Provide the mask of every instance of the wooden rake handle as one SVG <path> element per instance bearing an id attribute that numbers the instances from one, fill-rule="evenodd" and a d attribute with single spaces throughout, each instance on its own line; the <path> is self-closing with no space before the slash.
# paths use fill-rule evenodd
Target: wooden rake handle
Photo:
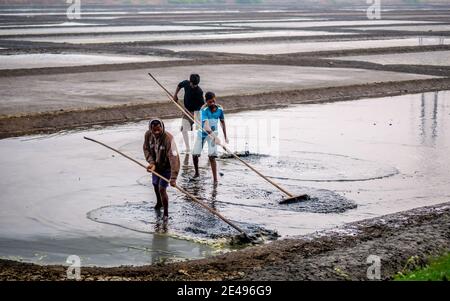
<path id="1" fill-rule="evenodd" d="M 190 198 L 196 203 L 215 215 L 236 230 L 241 233 L 248 237 L 248 235 L 239 227 L 230 221 L 215 210 L 211 208 L 198 199 L 196 197 L 177 185 L 173 186 L 181 192 L 186 195 Z M 103 146 L 117 153 L 139 165 L 147 170 L 147 166 L 123 153 L 101 142 L 91 138 L 84 137 L 84 139 L 94 142 Z M 170 182 L 170 180 L 161 175 L 154 171 L 150 172 L 165 181 Z"/>
<path id="2" fill-rule="evenodd" d="M 170 99 L 181 111 L 187 115 L 190 120 L 198 125 L 202 130 L 208 134 L 213 141 L 216 141 L 216 136 L 213 132 L 211 133 L 207 133 L 200 123 L 196 120 L 194 118 L 191 113 L 184 108 L 177 102 L 173 99 L 173 95 L 150 73 L 148 73 L 151 78 L 162 88 Z M 225 145 L 220 143 L 219 145 L 228 153 L 241 162 L 268 182 L 284 193 L 289 197 L 294 197 L 294 195 L 286 190 L 270 179 L 257 170 L 247 162 L 243 160 L 233 152 L 228 149 Z"/>

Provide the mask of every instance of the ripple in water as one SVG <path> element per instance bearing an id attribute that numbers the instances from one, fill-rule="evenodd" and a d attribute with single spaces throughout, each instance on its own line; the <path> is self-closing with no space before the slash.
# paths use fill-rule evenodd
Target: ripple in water
<path id="1" fill-rule="evenodd" d="M 91 220 L 102 223 L 114 225 L 135 231 L 146 233 L 157 233 L 167 235 L 173 237 L 212 245 L 216 244 L 225 245 L 231 245 L 236 244 L 239 233 L 223 221 L 192 202 L 177 202 L 171 206 L 169 222 L 165 223 L 162 220 L 162 215 L 153 209 L 154 204 L 144 202 L 142 203 L 128 203 L 118 206 L 109 206 L 103 207 L 90 211 L 87 216 Z M 267 229 L 251 223 L 232 221 L 250 236 L 255 238 L 251 243 L 260 243 L 266 240 L 272 240 L 277 239 L 278 235 L 275 231 Z"/>
<path id="2" fill-rule="evenodd" d="M 385 178 L 398 174 L 400 172 L 394 167 L 376 162 L 343 155 L 317 152 L 308 152 L 294 151 L 290 157 L 279 158 L 265 155 L 250 154 L 243 156 L 246 161 L 251 164 L 261 172 L 266 175 L 276 179 L 321 182 L 363 181 Z M 232 155 L 223 157 L 226 159 L 232 159 Z M 238 165 L 243 166 L 240 162 L 234 162 Z M 276 169 L 276 174 L 273 173 Z"/>

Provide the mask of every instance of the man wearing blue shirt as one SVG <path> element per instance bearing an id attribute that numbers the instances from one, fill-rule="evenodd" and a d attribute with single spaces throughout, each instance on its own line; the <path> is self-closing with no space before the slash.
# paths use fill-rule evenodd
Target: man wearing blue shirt
<path id="1" fill-rule="evenodd" d="M 193 160 L 195 169 L 195 173 L 194 177 L 199 177 L 198 163 L 205 141 L 208 141 L 208 155 L 212 170 L 214 183 L 218 183 L 217 176 L 217 164 L 215 159 L 217 156 L 217 144 L 220 144 L 220 140 L 217 138 L 219 133 L 218 128 L 220 122 L 222 128 L 226 143 L 228 142 L 223 108 L 219 105 L 216 104 L 216 98 L 214 92 L 208 92 L 205 94 L 206 104 L 201 108 L 200 114 L 203 130 L 199 130 L 193 151 Z"/>

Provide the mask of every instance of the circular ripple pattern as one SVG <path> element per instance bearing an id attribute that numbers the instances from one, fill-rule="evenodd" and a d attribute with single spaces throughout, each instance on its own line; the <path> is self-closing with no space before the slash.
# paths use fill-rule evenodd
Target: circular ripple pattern
<path id="1" fill-rule="evenodd" d="M 168 222 L 163 222 L 161 214 L 153 209 L 153 205 L 149 203 L 144 202 L 142 203 L 127 203 L 123 205 L 102 207 L 94 210 L 88 213 L 88 218 L 94 221 L 118 226 L 135 231 L 147 233 L 159 233 L 171 236 L 205 243 L 211 240 L 221 240 L 237 246 L 241 240 L 236 239 L 240 236 L 236 230 L 210 213 L 201 209 L 191 202 L 177 203 L 173 208 L 170 218 Z M 277 239 L 278 235 L 276 231 L 270 230 L 250 223 L 231 221 L 242 229 L 252 238 L 248 243 L 257 243 L 266 240 L 272 240 Z"/>

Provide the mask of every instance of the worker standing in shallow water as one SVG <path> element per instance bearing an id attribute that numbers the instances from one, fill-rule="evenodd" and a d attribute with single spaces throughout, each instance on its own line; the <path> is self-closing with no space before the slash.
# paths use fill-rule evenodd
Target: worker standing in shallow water
<path id="1" fill-rule="evenodd" d="M 216 95 L 212 92 L 205 93 L 206 103 L 200 111 L 200 115 L 202 126 L 202 130 L 199 129 L 193 151 L 193 159 L 195 171 L 194 177 L 199 177 L 198 163 L 205 141 L 208 141 L 208 154 L 213 176 L 214 184 L 218 184 L 217 173 L 217 165 L 216 161 L 217 153 L 217 144 L 221 144 L 218 135 L 219 133 L 218 128 L 219 120 L 221 125 L 226 143 L 228 143 L 223 109 L 220 105 L 216 104 Z"/>
<path id="2" fill-rule="evenodd" d="M 189 80 L 185 80 L 179 83 L 176 89 L 175 93 L 173 97 L 174 101 L 178 102 L 178 94 L 181 89 L 184 89 L 184 106 L 196 120 L 199 120 L 199 117 L 198 113 L 202 107 L 205 103 L 202 90 L 199 85 L 200 81 L 200 76 L 197 74 L 191 74 Z M 193 126 L 194 122 L 183 113 L 182 117 L 182 121 L 181 130 L 185 144 L 186 149 L 186 153 L 190 153 L 190 148 L 189 137 L 188 132 L 193 130 Z"/>
<path id="3" fill-rule="evenodd" d="M 173 137 L 170 133 L 165 131 L 164 123 L 159 119 L 152 119 L 149 123 L 149 129 L 145 134 L 145 141 L 143 147 L 145 158 L 149 165 L 147 171 L 155 171 L 167 179 L 170 179 L 170 186 L 176 186 L 176 180 L 179 173 L 180 165 L 180 161 L 178 151 Z M 166 189 L 169 183 L 166 181 L 153 174 L 152 177 L 152 182 L 158 203 L 154 206 L 155 210 L 160 210 L 163 206 L 164 210 L 163 220 L 168 221 L 168 197 Z"/>

